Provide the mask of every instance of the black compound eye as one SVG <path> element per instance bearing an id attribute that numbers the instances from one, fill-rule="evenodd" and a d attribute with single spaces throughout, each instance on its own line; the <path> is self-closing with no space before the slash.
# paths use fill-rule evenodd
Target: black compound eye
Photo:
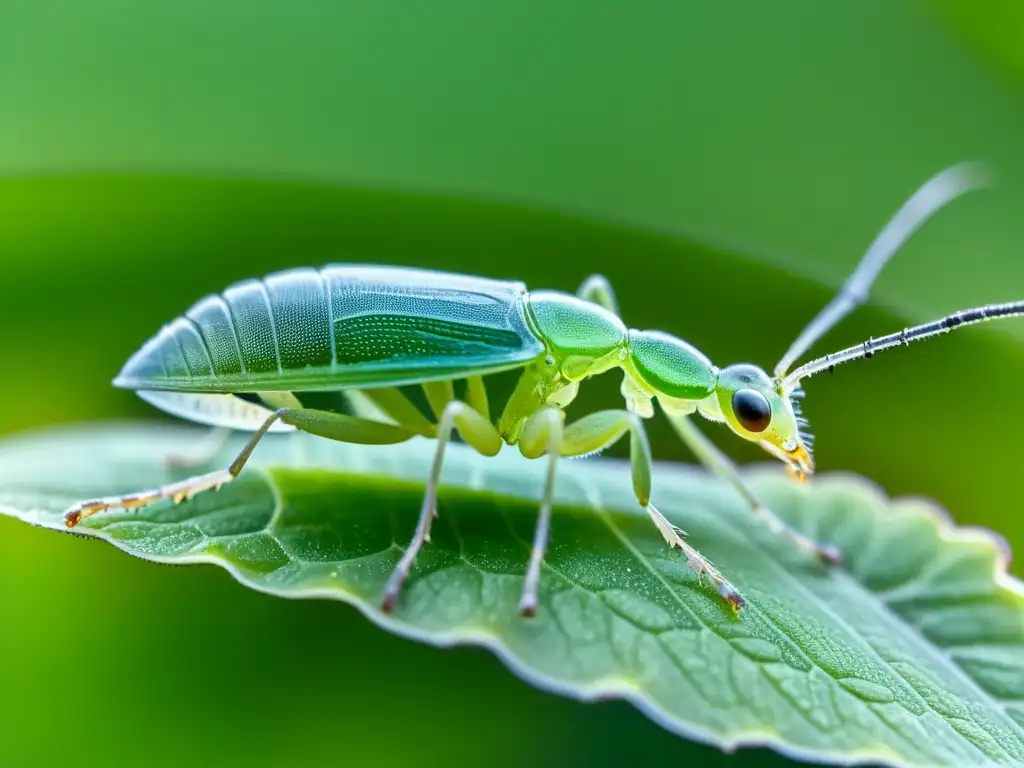
<path id="1" fill-rule="evenodd" d="M 768 427 L 771 421 L 771 409 L 768 401 L 764 395 L 754 389 L 741 389 L 734 393 L 731 402 L 733 411 L 740 424 L 747 430 L 751 432 L 762 432 Z"/>

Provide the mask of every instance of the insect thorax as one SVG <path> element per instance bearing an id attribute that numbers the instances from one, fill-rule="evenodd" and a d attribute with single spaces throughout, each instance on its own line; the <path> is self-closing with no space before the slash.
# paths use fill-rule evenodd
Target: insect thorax
<path id="1" fill-rule="evenodd" d="M 499 421 L 498 428 L 504 439 L 511 444 L 516 443 L 527 418 L 544 406 L 567 407 L 575 397 L 581 380 L 620 365 L 627 355 L 628 330 L 616 315 L 598 305 L 571 295 L 552 291 L 537 291 L 525 295 L 526 318 L 531 331 L 544 346 L 545 354 L 527 366 Z"/>
<path id="2" fill-rule="evenodd" d="M 704 355 L 684 341 L 668 334 L 628 329 L 618 316 L 598 305 L 574 296 L 556 292 L 537 292 L 528 294 L 526 302 L 531 329 L 543 342 L 547 351 L 546 371 L 538 364 L 534 377 L 544 403 L 564 408 L 574 397 L 580 380 L 619 367 L 624 373 L 622 392 L 629 410 L 644 417 L 653 416 L 652 399 L 657 397 L 674 410 L 691 409 L 690 405 L 706 399 L 716 388 L 718 371 Z"/>
<path id="3" fill-rule="evenodd" d="M 621 319 L 611 312 L 598 305 L 572 295 L 550 291 L 540 291 L 529 293 L 526 299 L 527 315 L 531 328 L 544 344 L 549 354 L 557 364 L 559 372 L 568 381 L 577 381 L 616 366 L 624 359 L 628 336 L 628 331 Z"/>

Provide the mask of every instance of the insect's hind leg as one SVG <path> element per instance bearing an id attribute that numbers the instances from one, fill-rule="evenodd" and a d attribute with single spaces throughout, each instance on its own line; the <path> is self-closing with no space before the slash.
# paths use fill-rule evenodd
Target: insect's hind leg
<path id="1" fill-rule="evenodd" d="M 326 411 L 283 408 L 272 413 L 254 434 L 232 463 L 227 468 L 185 479 L 150 490 L 130 494 L 83 501 L 72 506 L 64 515 L 65 525 L 71 529 L 84 519 L 97 513 L 115 509 L 137 509 L 163 499 L 172 499 L 176 504 L 208 490 L 216 490 L 237 477 L 249 459 L 253 451 L 277 419 L 307 433 L 343 442 L 363 444 L 391 444 L 408 440 L 414 433 L 399 426 L 377 422 Z"/>
<path id="2" fill-rule="evenodd" d="M 703 464 L 713 473 L 733 486 L 745 501 L 751 512 L 764 520 L 772 531 L 788 538 L 802 550 L 828 563 L 839 565 L 842 561 L 842 554 L 835 546 L 818 543 L 789 526 L 763 505 L 751 489 L 747 486 L 734 463 L 711 442 L 698 428 L 688 416 L 669 415 L 669 419 L 678 435 Z"/>
<path id="3" fill-rule="evenodd" d="M 395 608 L 403 585 L 410 573 L 417 555 L 422 547 L 429 539 L 432 520 L 436 515 L 436 498 L 446 447 L 456 429 L 467 444 L 483 455 L 494 456 L 500 451 L 503 441 L 495 427 L 478 412 L 463 402 L 451 400 L 442 408 L 437 428 L 437 446 L 420 513 L 414 535 L 387 583 L 381 605 L 382 611 L 391 613 Z"/>

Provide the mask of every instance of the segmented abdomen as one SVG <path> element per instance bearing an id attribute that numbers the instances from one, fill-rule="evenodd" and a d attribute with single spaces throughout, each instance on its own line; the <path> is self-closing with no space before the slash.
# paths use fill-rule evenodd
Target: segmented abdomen
<path id="1" fill-rule="evenodd" d="M 503 282 L 422 270 L 334 265 L 320 270 L 298 269 L 240 283 L 204 299 L 167 326 L 129 360 L 114 384 L 133 389 L 236 392 L 286 390 L 307 390 L 408 383 L 517 366 L 543 353 L 543 346 L 527 326 L 523 299 L 526 289 L 521 283 Z"/>

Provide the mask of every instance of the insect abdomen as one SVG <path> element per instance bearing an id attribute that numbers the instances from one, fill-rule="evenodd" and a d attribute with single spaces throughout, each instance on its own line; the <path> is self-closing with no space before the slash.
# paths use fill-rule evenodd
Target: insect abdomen
<path id="1" fill-rule="evenodd" d="M 525 323 L 524 285 L 416 270 L 367 267 L 333 266 L 320 270 L 298 269 L 238 284 L 218 295 L 203 299 L 154 337 L 130 360 L 114 384 L 125 388 L 231 392 L 336 388 L 396 384 L 515 366 L 542 354 L 543 346 Z"/>

